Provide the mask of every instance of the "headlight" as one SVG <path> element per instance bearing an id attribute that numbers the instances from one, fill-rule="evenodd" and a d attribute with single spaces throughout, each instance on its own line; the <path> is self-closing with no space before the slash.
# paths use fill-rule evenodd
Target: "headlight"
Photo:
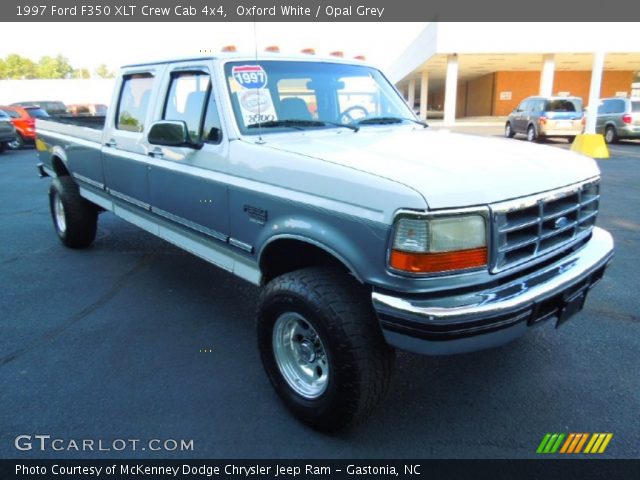
<path id="1" fill-rule="evenodd" d="M 428 273 L 445 272 L 483 267 L 487 265 L 487 230 L 485 216 L 478 214 L 462 214 L 447 216 L 439 215 L 432 218 L 401 216 L 396 220 L 392 248 L 388 264 L 394 269 L 411 273 Z"/>

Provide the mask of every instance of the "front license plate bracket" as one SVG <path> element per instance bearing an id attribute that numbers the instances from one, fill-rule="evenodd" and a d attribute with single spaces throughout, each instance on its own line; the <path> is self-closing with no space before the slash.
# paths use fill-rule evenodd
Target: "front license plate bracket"
<path id="1" fill-rule="evenodd" d="M 587 294 L 589 288 L 584 288 L 579 291 L 574 293 L 571 297 L 565 299 L 564 303 L 559 312 L 556 327 L 557 328 L 563 324 L 573 316 L 583 309 Z"/>

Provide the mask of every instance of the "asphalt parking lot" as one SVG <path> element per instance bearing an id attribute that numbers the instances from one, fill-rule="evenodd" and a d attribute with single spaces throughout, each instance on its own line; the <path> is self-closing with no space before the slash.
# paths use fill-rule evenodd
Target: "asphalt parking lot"
<path id="1" fill-rule="evenodd" d="M 0 458 L 127 458 L 134 457 L 169 458 L 494 458 L 531 457 L 546 432 L 610 432 L 615 434 L 604 456 L 634 458 L 639 453 L 640 367 L 639 263 L 640 239 L 640 144 L 631 142 L 612 147 L 612 159 L 599 162 L 603 173 L 601 212 L 598 224 L 612 231 L 617 243 L 617 254 L 603 282 L 590 294 L 585 311 L 557 330 L 550 321 L 511 344 L 494 350 L 452 357 L 423 357 L 400 352 L 391 392 L 380 411 L 366 424 L 335 436 L 321 435 L 295 421 L 278 400 L 262 370 L 256 346 L 253 321 L 257 289 L 107 213 L 101 216 L 97 241 L 88 251 L 66 250 L 54 235 L 49 215 L 47 195 L 49 180 L 37 178 L 34 150 L 3 153 L 0 160 Z M 13 446 L 16 436 L 40 434 L 65 439 L 104 439 L 107 446 L 114 439 L 193 439 L 193 451 L 153 452 L 148 450 L 88 452 L 19 451 Z"/>

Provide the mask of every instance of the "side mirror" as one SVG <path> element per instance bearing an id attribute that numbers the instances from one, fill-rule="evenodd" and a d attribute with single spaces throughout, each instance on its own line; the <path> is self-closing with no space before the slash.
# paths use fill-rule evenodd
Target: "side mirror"
<path id="1" fill-rule="evenodd" d="M 165 120 L 154 122 L 149 130 L 148 139 L 149 143 L 155 145 L 174 147 L 185 147 L 197 149 L 202 148 L 203 143 L 191 141 L 186 123 L 183 121 Z"/>

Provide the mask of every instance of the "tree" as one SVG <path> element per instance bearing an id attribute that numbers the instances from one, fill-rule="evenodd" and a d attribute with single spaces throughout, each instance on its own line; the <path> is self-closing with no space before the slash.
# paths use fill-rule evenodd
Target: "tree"
<path id="1" fill-rule="evenodd" d="M 37 78 L 37 71 L 36 64 L 29 59 L 16 54 L 9 54 L 4 61 L 4 69 L 5 71 L 4 78 L 16 79 L 33 78 Z"/>
<path id="2" fill-rule="evenodd" d="M 81 79 L 90 79 L 91 75 L 90 71 L 86 68 L 77 68 L 79 69 L 74 69 L 71 76 L 72 78 Z"/>
<path id="3" fill-rule="evenodd" d="M 99 78 L 114 78 L 115 76 L 114 72 L 108 69 L 108 68 L 105 64 L 101 64 L 96 68 L 95 73 Z"/>
<path id="4" fill-rule="evenodd" d="M 61 55 L 55 57 L 45 56 L 40 59 L 37 66 L 37 74 L 38 78 L 53 79 L 59 79 L 64 78 L 73 73 L 74 69 L 70 64 L 67 58 Z"/>

